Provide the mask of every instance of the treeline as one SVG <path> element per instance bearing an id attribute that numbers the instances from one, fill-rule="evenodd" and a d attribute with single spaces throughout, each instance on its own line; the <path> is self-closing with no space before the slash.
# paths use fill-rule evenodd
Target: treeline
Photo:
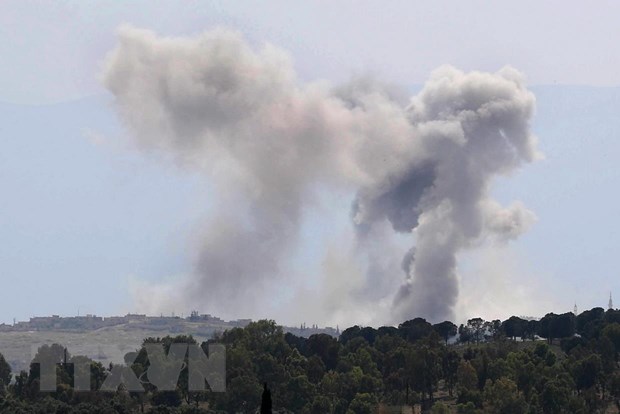
<path id="1" fill-rule="evenodd" d="M 388 326 L 377 328 L 354 326 L 343 331 L 339 338 L 319 334 L 304 338 L 286 333 L 273 321 L 257 321 L 244 328 L 234 328 L 201 345 L 206 353 L 210 342 L 226 345 L 226 392 L 189 392 L 187 386 L 187 366 L 182 371 L 175 391 L 159 391 L 148 380 L 150 362 L 145 344 L 162 344 L 167 353 L 173 343 L 195 343 L 194 338 L 183 336 L 146 339 L 141 349 L 127 356 L 126 361 L 144 386 L 145 392 L 128 392 L 121 387 L 116 392 L 76 391 L 72 362 L 85 361 L 84 356 L 70 356 L 61 345 L 43 346 L 38 352 L 57 361 L 57 388 L 55 392 L 39 391 L 40 367 L 34 362 L 28 371 L 17 372 L 11 383 L 10 367 L 0 356 L 0 412 L 5 413 L 255 413 L 260 403 L 263 382 L 267 382 L 272 391 L 274 411 L 281 413 L 349 414 L 389 412 L 390 407 L 420 404 L 426 413 L 601 413 L 613 406 L 620 408 L 620 370 L 618 366 L 620 347 L 620 311 L 595 308 L 575 316 L 571 313 L 547 315 L 538 321 L 512 317 L 504 321 L 475 318 L 458 327 L 449 321 L 433 325 L 419 318 L 404 322 L 397 327 Z M 90 360 L 92 389 L 97 390 L 113 369 Z"/>

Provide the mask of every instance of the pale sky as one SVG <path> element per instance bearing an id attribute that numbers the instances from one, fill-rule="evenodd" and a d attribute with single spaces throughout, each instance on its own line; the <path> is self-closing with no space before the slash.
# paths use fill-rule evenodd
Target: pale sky
<path id="1" fill-rule="evenodd" d="M 123 138 L 125 133 L 109 103 L 110 98 L 98 81 L 102 60 L 116 43 L 116 29 L 125 22 L 167 36 L 189 36 L 220 26 L 236 29 L 254 44 L 271 43 L 289 52 L 298 73 L 305 80 L 325 79 L 335 83 L 369 73 L 385 81 L 416 90 L 434 68 L 447 63 L 464 70 L 495 71 L 508 64 L 524 73 L 539 101 L 534 127 L 546 159 L 499 183 L 496 192 L 501 201 L 521 200 L 539 217 L 536 225 L 511 249 L 511 276 L 491 282 L 498 295 L 475 299 L 473 294 L 491 283 L 473 263 L 469 273 L 480 275 L 461 290 L 473 298 L 463 304 L 476 313 L 475 303 L 500 311 L 504 301 L 530 297 L 527 289 L 537 283 L 536 303 L 510 307 L 521 314 L 570 310 L 575 300 L 581 309 L 604 305 L 611 290 L 620 302 L 620 279 L 616 260 L 620 237 L 617 155 L 620 130 L 620 50 L 616 44 L 620 37 L 619 2 L 494 2 L 480 1 L 388 2 L 318 1 L 212 2 L 90 1 L 58 2 L 8 1 L 0 2 L 0 141 L 4 145 L 0 155 L 0 281 L 4 297 L 0 301 L 0 323 L 35 315 L 88 313 L 111 314 L 134 310 L 127 291 L 132 279 L 162 280 L 190 270 L 188 246 L 209 202 L 209 184 L 205 179 L 135 152 Z M 511 282 L 521 294 L 510 300 Z M 487 261 L 503 262 L 494 252 Z M 278 314 L 259 315 L 280 319 Z"/>
<path id="2" fill-rule="evenodd" d="M 256 43 L 270 42 L 290 51 L 294 57 L 298 72 L 309 79 L 321 78 L 343 80 L 356 73 L 373 72 L 394 83 L 419 84 L 426 79 L 430 71 L 441 64 L 449 63 L 464 70 L 493 70 L 509 63 L 525 73 L 532 84 L 571 84 L 611 86 L 620 84 L 620 53 L 618 49 L 620 4 L 613 2 L 524 1 L 502 2 L 472 1 L 391 1 L 324 1 L 302 2 L 278 1 L 195 1 L 125 2 L 103 1 L 61 1 L 57 2 L 10 0 L 0 3 L 0 55 L 4 57 L 0 70 L 0 99 L 4 101 L 31 103 L 57 102 L 102 92 L 96 77 L 102 56 L 114 45 L 116 28 L 123 22 L 151 29 L 163 35 L 189 35 L 221 25 L 239 30 Z"/>

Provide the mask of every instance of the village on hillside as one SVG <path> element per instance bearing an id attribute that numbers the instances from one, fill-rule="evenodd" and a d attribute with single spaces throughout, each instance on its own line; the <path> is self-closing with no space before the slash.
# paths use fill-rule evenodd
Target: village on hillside
<path id="1" fill-rule="evenodd" d="M 251 323 L 252 319 L 239 319 L 227 321 L 209 314 L 202 314 L 197 311 L 192 311 L 190 315 L 186 317 L 174 316 L 148 316 L 144 314 L 127 314 L 123 316 L 111 316 L 105 317 L 89 314 L 82 316 L 74 316 L 64 317 L 59 315 L 32 317 L 27 321 L 18 321 L 11 324 L 0 324 L 0 332 L 35 332 L 48 331 L 71 332 L 77 333 L 93 331 L 104 328 L 119 327 L 157 331 L 161 331 L 162 335 L 171 334 L 192 334 L 202 336 L 211 336 L 216 333 L 237 327 L 244 327 Z M 292 333 L 298 336 L 307 337 L 314 334 L 323 333 L 336 337 L 340 334 L 338 327 L 320 327 L 314 323 L 308 328 L 304 322 L 298 327 L 283 327 L 284 331 Z"/>

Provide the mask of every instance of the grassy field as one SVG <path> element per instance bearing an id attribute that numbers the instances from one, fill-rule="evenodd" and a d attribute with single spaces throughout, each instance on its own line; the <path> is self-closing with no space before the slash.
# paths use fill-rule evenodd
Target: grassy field
<path id="1" fill-rule="evenodd" d="M 14 373 L 27 368 L 40 345 L 57 343 L 66 347 L 71 355 L 85 355 L 107 366 L 111 362 L 118 363 L 123 362 L 124 355 L 139 348 L 144 338 L 151 337 L 162 337 L 168 335 L 177 335 L 185 332 L 173 332 L 121 325 L 122 326 L 103 328 L 98 330 L 85 332 L 42 331 L 30 332 L 0 332 L 0 351 L 10 364 Z M 202 331 L 198 334 L 194 333 L 194 338 L 201 343 L 210 337 L 213 332 Z"/>

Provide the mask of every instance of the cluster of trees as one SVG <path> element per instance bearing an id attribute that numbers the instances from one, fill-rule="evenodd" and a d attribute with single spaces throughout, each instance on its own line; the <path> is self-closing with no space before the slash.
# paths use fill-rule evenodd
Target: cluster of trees
<path id="1" fill-rule="evenodd" d="M 115 392 L 75 391 L 74 362 L 84 362 L 86 357 L 68 355 L 61 345 L 43 346 L 38 353 L 57 361 L 57 388 L 55 392 L 40 392 L 40 367 L 34 362 L 28 371 L 17 373 L 11 382 L 11 371 L 4 358 L 0 356 L 0 413 L 121 413 L 140 412 L 163 413 L 254 413 L 261 402 L 262 383 L 267 382 L 272 391 L 274 410 L 281 413 L 340 414 L 376 413 L 391 406 L 421 404 L 424 410 L 433 413 L 599 413 L 614 405 L 620 407 L 620 311 L 595 308 L 576 316 L 571 313 L 559 315 L 549 314 L 537 322 L 514 317 L 502 321 L 487 321 L 475 317 L 459 327 L 448 321 L 433 325 L 420 318 L 404 322 L 397 327 L 388 326 L 377 328 L 355 326 L 344 330 L 339 338 L 318 334 L 305 339 L 285 332 L 273 321 L 257 321 L 244 328 L 234 328 L 201 345 L 206 353 L 210 341 L 226 345 L 226 392 L 188 392 L 186 367 L 182 369 L 176 391 L 160 391 L 148 380 L 149 356 L 145 350 L 147 344 L 162 344 L 167 353 L 172 343 L 196 343 L 192 337 L 182 336 L 146 339 L 141 349 L 126 357 L 128 366 L 144 384 L 145 392 L 128 392 L 121 387 Z M 113 368 L 90 360 L 92 390 L 98 390 Z"/>

